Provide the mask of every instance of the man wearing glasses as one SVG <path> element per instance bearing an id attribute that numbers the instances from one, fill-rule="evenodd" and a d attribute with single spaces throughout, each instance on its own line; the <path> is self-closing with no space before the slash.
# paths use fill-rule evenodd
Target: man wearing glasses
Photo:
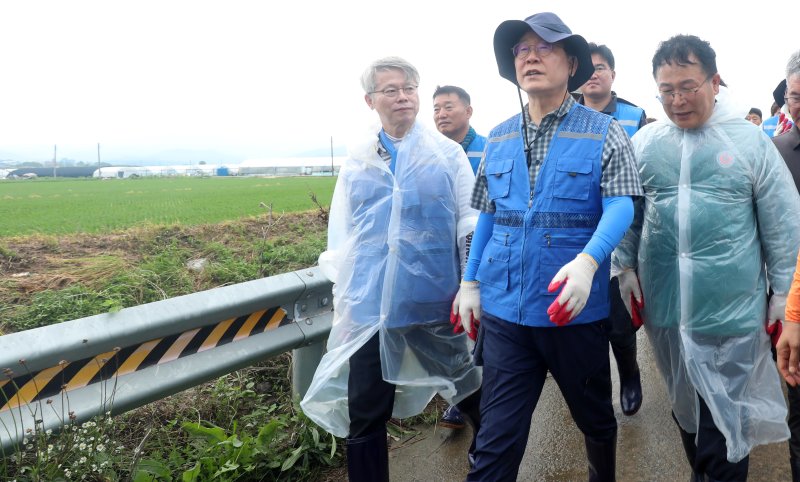
<path id="1" fill-rule="evenodd" d="M 642 403 L 642 392 L 640 374 L 637 358 L 636 330 L 640 327 L 633 324 L 631 315 L 626 309 L 626 305 L 619 297 L 619 273 L 612 271 L 609 291 L 611 296 L 610 305 L 610 314 L 608 320 L 609 339 L 618 369 L 620 382 L 620 403 L 623 414 L 630 416 L 636 414 Z M 590 41 L 589 46 L 594 67 L 594 72 L 590 78 L 581 88 L 581 95 L 578 102 L 593 109 L 611 116 L 615 118 L 630 138 L 647 123 L 645 110 L 619 97 L 611 90 L 615 77 L 615 61 L 612 51 L 605 45 L 598 45 Z"/>
<path id="2" fill-rule="evenodd" d="M 782 95 L 776 95 L 776 102 L 780 100 L 786 104 L 790 114 L 795 121 L 794 126 L 788 131 L 773 138 L 773 142 L 782 156 L 792 174 L 797 190 L 800 191 L 800 128 L 798 128 L 797 121 L 800 117 L 800 51 L 796 51 L 790 58 L 786 67 L 786 77 L 785 88 Z M 788 422 L 791 433 L 790 444 L 790 462 L 793 482 L 800 482 L 800 388 L 787 377 L 787 389 L 789 405 L 789 415 Z M 799 320 L 792 319 L 787 325 L 794 327 Z"/>
<path id="3" fill-rule="evenodd" d="M 467 477 L 469 481 L 516 481 L 530 429 L 531 421 L 549 370 L 564 396 L 576 425 L 584 433 L 590 481 L 614 481 L 617 427 L 612 404 L 608 336 L 603 322 L 609 315 L 609 255 L 630 224 L 633 212 L 632 197 L 642 194 L 629 138 L 615 119 L 578 104 L 569 94 L 590 79 L 594 68 L 585 38 L 574 34 L 554 13 L 544 12 L 519 20 L 503 21 L 494 32 L 494 49 L 500 75 L 526 94 L 527 105 L 520 99 L 521 111 L 492 129 L 473 192 L 472 205 L 481 211 L 470 251 L 468 264 L 454 308 L 469 333 L 476 329 L 472 320 L 479 319 L 481 330 L 476 351 L 482 348 L 484 383 L 481 390 L 481 429 L 478 436 L 474 467 Z"/>
<path id="4" fill-rule="evenodd" d="M 715 53 L 709 43 L 691 35 L 678 35 L 660 44 L 651 62 L 659 98 L 669 120 L 648 125 L 632 138 L 645 197 L 636 203 L 634 222 L 612 256 L 614 265 L 637 282 L 620 284 L 622 300 L 629 300 L 637 288 L 636 299 L 643 302 L 642 315 L 660 372 L 665 380 L 683 444 L 696 481 L 741 481 L 747 479 L 749 454 L 753 446 L 787 440 L 786 406 L 765 327 L 784 319 L 785 306 L 800 240 L 800 199 L 784 162 L 770 140 L 746 121 L 721 92 Z M 785 330 L 778 345 L 791 346 L 793 361 L 799 355 L 800 325 Z M 767 282 L 775 293 L 767 304 Z"/>
<path id="5" fill-rule="evenodd" d="M 301 406 L 310 419 L 338 437 L 347 437 L 348 474 L 350 482 L 389 482 L 386 423 L 393 417 L 403 418 L 421 413 L 437 392 L 451 403 L 458 403 L 462 413 L 477 426 L 478 420 L 478 395 L 473 395 L 481 385 L 480 369 L 474 365 L 465 334 L 454 334 L 449 320 L 451 304 L 458 290 L 460 271 L 466 260 L 466 237 L 473 231 L 478 213 L 468 206 L 474 175 L 463 148 L 415 120 L 419 110 L 419 74 L 415 67 L 401 58 L 389 57 L 372 62 L 361 79 L 366 105 L 377 113 L 381 123 L 359 145 L 351 146 L 350 155 L 342 166 L 331 203 L 327 249 L 320 257 L 320 269 L 334 284 L 334 318 L 327 349 Z"/>

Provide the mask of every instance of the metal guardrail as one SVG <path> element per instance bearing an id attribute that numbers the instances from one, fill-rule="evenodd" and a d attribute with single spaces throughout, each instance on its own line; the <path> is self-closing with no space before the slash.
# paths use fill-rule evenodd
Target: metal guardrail
<path id="1" fill-rule="evenodd" d="M 293 389 L 302 396 L 322 355 L 324 342 L 330 330 L 332 315 L 332 284 L 316 267 L 289 273 L 201 292 L 12 334 L 0 337 L 0 444 L 6 454 L 22 441 L 28 430 L 56 429 L 71 418 L 78 423 L 110 411 L 114 416 L 290 350 L 295 350 L 293 361 Z"/>

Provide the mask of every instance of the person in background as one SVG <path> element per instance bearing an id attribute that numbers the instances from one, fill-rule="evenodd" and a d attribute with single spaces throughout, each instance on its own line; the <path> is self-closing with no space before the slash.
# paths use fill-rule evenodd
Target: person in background
<path id="1" fill-rule="evenodd" d="M 477 171 L 483 154 L 486 138 L 475 131 L 470 124 L 473 111 L 469 94 L 461 87 L 446 85 L 437 87 L 433 96 L 434 121 L 438 130 L 447 137 L 460 144 L 468 156 L 473 172 Z"/>
<path id="2" fill-rule="evenodd" d="M 437 86 L 433 96 L 433 109 L 435 125 L 440 132 L 452 140 L 461 145 L 468 157 L 474 173 L 476 172 L 480 163 L 486 141 L 485 137 L 478 134 L 469 123 L 473 113 L 470 95 L 461 87 L 449 85 Z M 443 414 L 439 422 L 440 426 L 457 430 L 465 427 L 465 421 L 456 405 L 450 405 Z"/>
<path id="3" fill-rule="evenodd" d="M 637 348 L 636 335 L 637 329 L 619 296 L 617 273 L 612 270 L 609 291 L 611 297 L 608 323 L 610 344 L 617 364 L 620 382 L 620 402 L 623 414 L 630 416 L 638 411 L 642 403 L 642 393 L 640 372 L 637 360 Z M 589 47 L 595 71 L 590 79 L 582 86 L 579 103 L 613 117 L 631 138 L 646 123 L 646 112 L 634 104 L 619 97 L 612 89 L 615 78 L 615 59 L 609 47 L 589 42 Z"/>
<path id="4" fill-rule="evenodd" d="M 800 198 L 782 159 L 770 140 L 742 118 L 728 96 L 721 96 L 715 53 L 709 43 L 693 35 L 678 35 L 660 43 L 652 59 L 653 75 L 667 120 L 644 128 L 632 139 L 645 195 L 636 205 L 634 222 L 611 257 L 620 271 L 621 299 L 637 301 L 659 370 L 666 383 L 675 419 L 695 481 L 746 481 L 751 448 L 757 445 L 787 440 L 786 407 L 767 332 L 783 316 L 796 254 L 800 245 Z M 800 330 L 782 334 L 791 346 L 800 346 Z M 767 281 L 775 293 L 767 303 Z"/>
<path id="5" fill-rule="evenodd" d="M 348 474 L 350 482 L 385 482 L 389 479 L 386 423 L 393 417 L 403 418 L 421 413 L 437 392 L 451 403 L 459 403 L 461 410 L 477 427 L 481 369 L 475 366 L 464 334 L 454 334 L 450 322 L 450 308 L 459 286 L 459 276 L 466 261 L 466 239 L 473 231 L 478 213 L 469 206 L 474 176 L 465 152 L 459 146 L 416 120 L 419 109 L 419 73 L 413 65 L 396 56 L 373 61 L 361 78 L 366 105 L 377 112 L 380 122 L 357 146 L 352 146 L 339 174 L 330 209 L 327 250 L 320 255 L 319 268 L 334 284 L 334 318 L 325 353 L 301 405 L 307 416 L 330 433 L 346 438 Z"/>
<path id="6" fill-rule="evenodd" d="M 642 194 L 629 137 L 615 119 L 578 104 L 570 94 L 584 84 L 595 71 L 586 39 L 573 33 L 556 14 L 545 11 L 521 20 L 506 20 L 495 29 L 494 49 L 500 75 L 513 84 L 522 111 L 495 127 L 490 134 L 472 195 L 472 206 L 481 211 L 471 247 L 468 265 L 453 307 L 467 332 L 475 332 L 477 319 L 481 328 L 475 351 L 482 351 L 484 376 L 481 391 L 481 426 L 469 481 L 516 481 L 535 409 L 549 371 L 555 379 L 584 438 L 591 481 L 614 481 L 617 426 L 612 404 L 608 334 L 604 325 L 609 313 L 609 255 L 632 221 L 632 197 Z M 523 104 L 520 90 L 525 92 L 527 104 Z"/>
<path id="7" fill-rule="evenodd" d="M 753 107 L 749 111 L 745 119 L 759 127 L 762 123 L 762 112 L 760 109 Z"/>
<path id="8" fill-rule="evenodd" d="M 770 109 L 771 115 L 770 117 L 764 120 L 761 126 L 765 133 L 770 137 L 774 137 L 774 132 L 779 123 L 780 110 L 783 104 L 782 100 L 779 104 L 776 100 L 772 105 Z"/>
<path id="9" fill-rule="evenodd" d="M 800 482 L 800 388 L 787 380 L 787 390 L 789 406 L 788 424 L 791 434 L 789 443 L 790 455 L 790 462 L 793 482 Z M 795 122 L 792 128 L 772 139 L 791 173 L 796 188 L 800 193 L 800 130 Z M 792 118 L 796 119 L 800 118 L 800 50 L 791 55 L 786 68 L 785 88 L 781 100 L 784 101 Z M 797 302 L 797 281 L 800 277 L 800 273 L 796 273 L 790 293 L 795 292 L 795 298 L 791 303 L 787 301 L 787 319 L 796 322 L 800 322 L 797 312 L 800 306 Z M 793 305 L 790 311 L 789 303 Z M 795 327 L 793 322 L 791 328 Z"/>

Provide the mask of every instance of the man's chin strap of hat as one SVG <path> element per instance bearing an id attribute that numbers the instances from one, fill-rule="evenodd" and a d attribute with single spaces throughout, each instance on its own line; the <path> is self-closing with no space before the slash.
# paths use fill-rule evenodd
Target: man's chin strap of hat
<path id="1" fill-rule="evenodd" d="M 525 112 L 525 106 L 524 106 L 519 86 L 517 86 L 517 91 L 521 109 L 522 121 L 522 127 L 525 144 L 525 147 L 526 163 L 529 169 L 531 165 L 531 157 L 532 145 L 536 140 L 547 132 L 555 121 L 557 116 L 552 117 L 544 128 L 540 127 L 537 131 L 535 138 L 529 143 L 527 129 L 527 122 Z M 569 89 L 567 88 L 563 97 L 560 105 L 564 105 L 563 104 L 569 94 Z"/>

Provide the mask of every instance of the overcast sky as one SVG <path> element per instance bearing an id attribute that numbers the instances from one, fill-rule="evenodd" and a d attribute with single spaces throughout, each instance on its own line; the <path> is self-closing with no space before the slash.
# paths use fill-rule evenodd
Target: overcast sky
<path id="1" fill-rule="evenodd" d="M 437 84 L 462 85 L 473 96 L 473 126 L 483 134 L 519 109 L 514 86 L 498 76 L 492 48 L 493 30 L 505 19 L 521 19 L 538 11 L 552 10 L 587 40 L 607 44 L 615 53 L 617 77 L 614 88 L 619 95 L 645 108 L 649 116 L 663 118 L 651 72 L 651 58 L 659 42 L 679 33 L 695 34 L 710 42 L 717 53 L 719 71 L 743 106 L 758 106 L 768 115 L 773 87 L 783 78 L 786 61 L 800 43 L 787 26 L 800 23 L 800 2 L 710 2 L 677 0 L 665 3 L 634 1 L 400 1 L 197 1 L 122 1 L 34 1 L 0 2 L 0 159 L 11 154 L 31 160 L 52 159 L 54 143 L 59 145 L 58 156 L 94 162 L 99 141 L 106 156 L 181 150 L 212 151 L 242 159 L 299 153 L 328 146 L 332 135 L 338 146 L 377 117 L 365 104 L 358 80 L 364 68 L 375 58 L 399 54 L 420 69 L 421 120 L 432 124 L 431 96 Z"/>

